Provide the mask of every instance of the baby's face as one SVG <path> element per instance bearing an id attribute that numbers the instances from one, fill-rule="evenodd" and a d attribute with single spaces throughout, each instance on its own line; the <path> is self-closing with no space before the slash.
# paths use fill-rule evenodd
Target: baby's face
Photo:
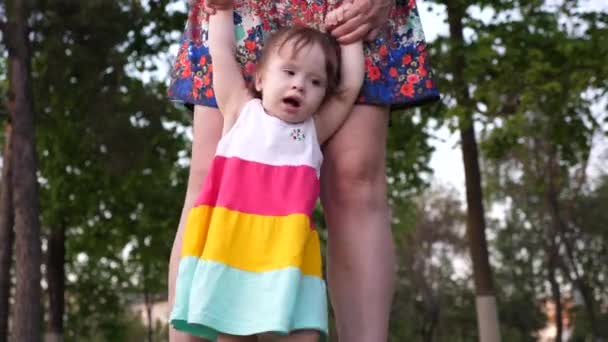
<path id="1" fill-rule="evenodd" d="M 255 89 L 263 93 L 262 102 L 265 109 L 269 114 L 288 122 L 295 123 L 304 121 L 316 112 L 324 98 L 327 86 L 326 59 L 322 48 L 317 44 L 302 47 L 297 54 L 292 54 L 293 48 L 293 42 L 287 42 L 281 50 L 273 49 L 267 63 L 256 79 Z"/>

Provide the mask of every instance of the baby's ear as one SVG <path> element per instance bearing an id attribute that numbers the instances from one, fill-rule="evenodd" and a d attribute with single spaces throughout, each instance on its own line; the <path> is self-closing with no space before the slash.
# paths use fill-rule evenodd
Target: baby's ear
<path id="1" fill-rule="evenodd" d="M 256 71 L 254 77 L 254 87 L 256 91 L 261 93 L 262 89 L 262 76 L 260 72 Z"/>

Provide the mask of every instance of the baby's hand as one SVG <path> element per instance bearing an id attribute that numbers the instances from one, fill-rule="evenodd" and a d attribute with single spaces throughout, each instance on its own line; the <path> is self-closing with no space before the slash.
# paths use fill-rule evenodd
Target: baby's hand
<path id="1" fill-rule="evenodd" d="M 329 12 L 326 17 L 325 22 L 326 27 L 331 30 L 333 28 L 343 23 L 345 19 L 349 19 L 357 14 L 353 12 L 356 10 L 352 4 L 348 2 L 345 2 L 337 8 Z"/>
<path id="2" fill-rule="evenodd" d="M 234 4 L 234 0 L 204 0 L 204 11 L 209 14 L 212 15 L 216 13 L 216 10 L 226 10 L 232 8 Z"/>

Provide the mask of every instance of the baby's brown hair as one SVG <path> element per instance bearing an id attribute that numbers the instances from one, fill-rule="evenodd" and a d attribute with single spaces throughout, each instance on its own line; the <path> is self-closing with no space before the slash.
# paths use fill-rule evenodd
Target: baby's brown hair
<path id="1" fill-rule="evenodd" d="M 282 48 L 289 42 L 293 43 L 294 49 L 292 52 L 292 56 L 298 53 L 302 48 L 316 44 L 320 46 L 325 56 L 326 62 L 325 68 L 327 80 L 325 95 L 323 101 L 336 94 L 339 81 L 339 73 L 338 44 L 331 36 L 316 29 L 300 25 L 290 27 L 281 29 L 275 33 L 265 41 L 261 56 L 256 66 L 256 77 L 264 69 L 269 57 L 275 48 L 279 54 Z M 254 88 L 252 90 L 255 97 L 261 97 L 261 93 Z"/>

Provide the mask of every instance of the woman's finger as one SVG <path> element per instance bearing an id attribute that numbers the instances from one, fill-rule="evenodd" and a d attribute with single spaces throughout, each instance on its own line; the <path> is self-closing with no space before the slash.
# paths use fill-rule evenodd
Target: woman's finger
<path id="1" fill-rule="evenodd" d="M 349 3 L 344 3 L 339 7 L 333 10 L 328 13 L 326 18 L 325 23 L 331 30 L 335 29 L 337 26 L 352 20 L 358 15 L 358 11 Z"/>
<path id="2" fill-rule="evenodd" d="M 374 28 L 376 29 L 372 29 L 366 36 L 365 39 L 367 41 L 371 41 L 375 40 L 378 36 L 380 31 L 378 28 Z"/>
<path id="3" fill-rule="evenodd" d="M 364 23 L 355 29 L 348 32 L 341 36 L 334 35 L 340 44 L 348 44 L 353 43 L 364 38 L 366 34 L 370 31 L 371 25 Z"/>
<path id="4" fill-rule="evenodd" d="M 338 23 L 337 16 L 335 12 L 333 11 L 329 13 L 328 13 L 325 20 L 325 25 L 330 28 L 336 26 Z"/>
<path id="5" fill-rule="evenodd" d="M 210 15 L 212 15 L 216 13 L 216 11 L 214 7 L 213 6 L 206 3 L 205 3 L 203 7 L 204 12 Z"/>
<path id="6" fill-rule="evenodd" d="M 354 8 L 359 12 L 357 13 L 364 13 L 368 14 L 372 12 L 373 8 L 370 0 L 360 0 L 354 1 L 352 3 Z"/>
<path id="7" fill-rule="evenodd" d="M 338 38 L 348 34 L 358 29 L 362 25 L 366 23 L 362 15 L 356 15 L 356 16 L 346 19 L 342 22 L 338 22 L 336 26 L 331 29 L 331 33 L 334 37 Z"/>

